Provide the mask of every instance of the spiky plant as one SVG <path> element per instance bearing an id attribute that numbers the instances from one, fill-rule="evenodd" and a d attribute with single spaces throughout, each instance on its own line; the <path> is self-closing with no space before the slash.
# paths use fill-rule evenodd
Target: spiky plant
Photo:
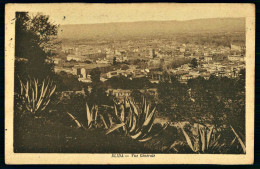
<path id="1" fill-rule="evenodd" d="M 127 100 L 130 104 L 130 108 L 128 114 L 126 113 L 126 98 L 124 101 L 124 106 L 121 106 L 121 112 L 119 115 L 116 105 L 114 106 L 115 112 L 114 110 L 114 115 L 116 123 L 111 126 L 108 130 L 106 134 L 113 132 L 122 127 L 126 134 L 129 136 L 133 139 L 137 140 L 140 142 L 145 142 L 149 140 L 158 135 L 160 134 L 158 133 L 152 134 L 152 130 L 155 118 L 155 108 L 153 108 L 150 112 L 150 105 L 146 103 L 148 102 L 144 98 L 143 101 L 141 109 L 138 108 L 135 104 L 135 103 L 130 100 Z M 164 129 L 167 127 L 163 128 Z"/>
<path id="2" fill-rule="evenodd" d="M 224 142 L 223 144 L 218 143 L 221 135 L 218 135 L 218 137 L 213 137 L 213 134 L 214 126 L 208 127 L 205 126 L 200 124 L 193 124 L 196 126 L 189 129 L 191 130 L 187 132 L 183 125 L 180 125 L 180 127 L 184 136 L 186 140 L 188 145 L 193 152 L 198 153 L 212 153 L 217 152 L 222 150 L 219 150 L 225 146 Z"/>
<path id="3" fill-rule="evenodd" d="M 86 102 L 86 106 L 87 120 L 87 127 L 89 128 L 96 127 L 97 125 L 98 107 L 97 105 L 93 105 L 90 111 L 88 104 Z"/>
<path id="4" fill-rule="evenodd" d="M 71 113 L 67 112 L 67 113 L 72 120 L 74 121 L 77 126 L 77 128 L 82 128 L 86 129 L 83 124 L 76 119 Z"/>
<path id="5" fill-rule="evenodd" d="M 32 78 L 34 79 L 29 78 L 26 82 L 27 83 L 23 83 L 20 78 L 19 80 L 20 82 L 20 93 L 18 94 L 20 99 L 22 100 L 22 105 L 30 112 L 35 115 L 36 114 L 41 111 L 45 110 L 49 103 L 51 99 L 51 97 L 55 91 L 56 87 L 56 85 L 53 85 L 53 81 L 52 81 L 48 78 L 44 79 L 42 83 L 39 83 L 38 79 Z"/>
<path id="6" fill-rule="evenodd" d="M 87 117 L 85 122 L 81 122 L 70 113 L 68 111 L 67 113 L 71 119 L 75 122 L 78 128 L 82 128 L 85 129 L 90 128 L 88 129 L 95 127 L 96 129 L 97 125 L 98 110 L 98 106 L 97 105 L 93 105 L 91 109 L 89 107 L 87 103 L 86 104 L 86 117 Z M 85 126 L 83 125 L 86 124 Z"/>
<path id="7" fill-rule="evenodd" d="M 232 126 L 233 125 L 230 125 L 231 129 L 235 136 L 234 140 L 231 142 L 231 144 L 232 146 L 237 139 L 243 151 L 243 153 L 246 153 L 246 148 L 245 144 L 235 130 Z"/>

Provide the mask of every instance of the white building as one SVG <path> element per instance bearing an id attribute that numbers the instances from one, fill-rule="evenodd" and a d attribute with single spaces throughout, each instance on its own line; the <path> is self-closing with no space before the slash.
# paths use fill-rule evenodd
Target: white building
<path id="1" fill-rule="evenodd" d="M 233 44 L 231 44 L 231 50 L 237 50 L 239 51 L 243 48 L 241 46 Z"/>
<path id="2" fill-rule="evenodd" d="M 180 52 L 183 52 L 181 53 L 185 52 L 185 48 L 180 48 Z"/>
<path id="3" fill-rule="evenodd" d="M 74 55 L 68 55 L 67 57 L 67 61 L 75 60 L 76 61 L 80 61 L 78 62 L 83 61 L 87 60 L 86 59 L 85 57 Z"/>
<path id="4" fill-rule="evenodd" d="M 230 61 L 242 61 L 240 62 L 244 61 L 244 56 L 238 55 L 229 55 L 228 58 Z"/>
<path id="5" fill-rule="evenodd" d="M 203 58 L 205 59 L 204 60 L 207 62 L 212 61 L 214 59 L 212 57 L 208 56 Z"/>

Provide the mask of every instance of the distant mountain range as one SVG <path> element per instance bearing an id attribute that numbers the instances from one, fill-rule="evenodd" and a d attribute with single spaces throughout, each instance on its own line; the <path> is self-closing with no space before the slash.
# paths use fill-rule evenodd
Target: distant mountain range
<path id="1" fill-rule="evenodd" d="M 166 35 L 180 33 L 185 33 L 222 32 L 236 32 L 245 31 L 245 18 L 213 18 L 211 19 L 200 19 L 184 21 L 151 21 L 129 22 L 108 23 L 94 24 L 81 24 L 61 25 L 58 34 L 59 38 L 66 39 L 81 39 L 98 38 L 121 37 L 142 36 L 140 37 L 159 35 Z"/>

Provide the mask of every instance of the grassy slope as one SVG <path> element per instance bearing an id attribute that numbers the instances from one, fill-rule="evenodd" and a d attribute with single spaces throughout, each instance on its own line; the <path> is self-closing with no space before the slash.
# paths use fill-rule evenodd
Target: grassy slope
<path id="1" fill-rule="evenodd" d="M 14 152 L 17 153 L 180 153 L 182 154 L 193 153 L 188 146 L 184 137 L 180 130 L 173 127 L 169 127 L 158 136 L 145 143 L 141 143 L 133 140 L 128 137 L 116 132 L 106 135 L 104 129 L 93 129 L 85 130 L 76 128 L 71 121 L 67 121 L 63 119 L 57 120 L 59 116 L 55 116 L 54 120 L 51 118 L 38 118 L 28 117 L 20 119 L 15 119 L 14 134 Z M 238 144 L 238 148 L 234 147 L 225 153 L 234 154 L 242 153 Z M 175 144 L 173 149 L 169 149 L 174 142 Z M 231 139 L 224 142 L 229 143 L 233 138 Z M 223 138 L 227 138 L 227 132 Z M 154 126 L 155 130 L 159 127 Z"/>
<path id="2" fill-rule="evenodd" d="M 15 126 L 14 149 L 16 153 L 119 153 L 123 152 L 132 153 L 141 153 L 156 152 L 145 148 L 143 144 L 135 141 L 124 136 L 117 134 L 105 135 L 105 130 L 101 129 L 94 129 L 88 130 L 78 129 L 74 127 L 69 127 L 64 125 L 60 123 L 54 123 L 50 121 L 46 121 L 45 119 L 33 119 L 31 118 L 19 123 L 17 121 L 17 126 Z"/>

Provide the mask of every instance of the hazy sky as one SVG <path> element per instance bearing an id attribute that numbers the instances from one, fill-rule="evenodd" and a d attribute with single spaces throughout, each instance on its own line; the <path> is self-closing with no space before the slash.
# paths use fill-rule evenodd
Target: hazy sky
<path id="1" fill-rule="evenodd" d="M 174 3 L 146 4 L 76 4 L 33 4 L 20 9 L 28 10 L 32 12 L 42 12 L 46 14 L 50 15 L 51 19 L 57 24 L 82 24 L 97 23 L 120 22 L 129 22 L 151 20 L 187 20 L 205 18 L 232 17 L 244 17 L 249 15 L 252 11 L 247 10 L 250 5 L 244 4 L 180 4 Z"/>

